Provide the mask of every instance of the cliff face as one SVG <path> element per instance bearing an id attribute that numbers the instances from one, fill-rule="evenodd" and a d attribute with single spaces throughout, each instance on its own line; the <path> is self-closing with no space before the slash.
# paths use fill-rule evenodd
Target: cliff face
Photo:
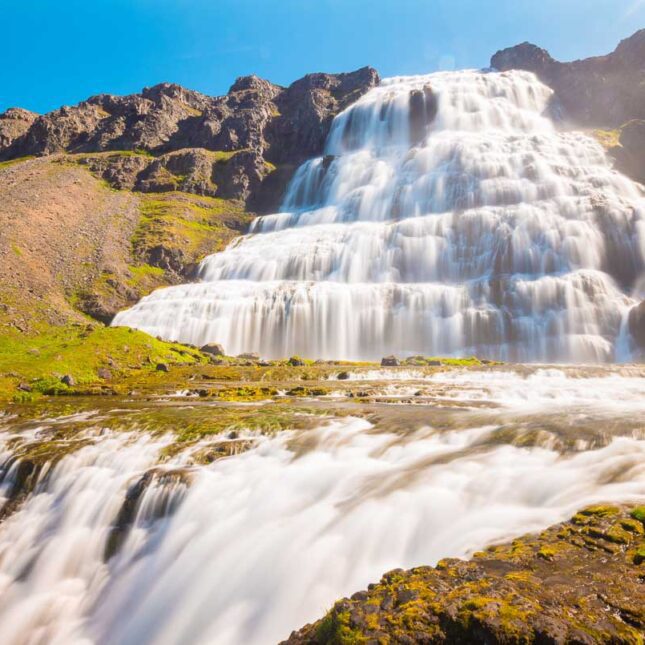
<path id="1" fill-rule="evenodd" d="M 636 180 L 645 183 L 645 89 L 645 28 L 623 40 L 613 52 L 607 55 L 566 63 L 555 61 L 547 51 L 529 43 L 524 43 L 498 52 L 491 58 L 491 67 L 504 71 L 511 69 L 521 69 L 533 72 L 546 84 L 552 88 L 563 111 L 565 120 L 570 121 L 577 127 L 600 129 L 600 139 L 614 159 L 619 170 Z"/>
<path id="2" fill-rule="evenodd" d="M 275 206 L 292 168 L 308 157 L 321 154 L 331 121 L 338 112 L 379 82 L 378 73 L 369 67 L 347 74 L 311 74 L 285 88 L 253 76 L 239 78 L 224 97 L 211 97 L 171 84 L 161 84 L 129 96 L 98 95 L 71 107 L 63 107 L 41 117 L 15 108 L 0 116 L 0 159 L 8 160 L 32 155 L 71 154 L 116 187 L 146 192 L 186 191 L 196 194 L 245 201 L 258 210 L 270 209 Z M 90 156 L 110 151 L 114 154 L 97 159 Z M 115 154 L 123 152 L 137 153 L 134 161 L 132 155 Z"/>
<path id="3" fill-rule="evenodd" d="M 633 119 L 645 119 L 645 30 L 640 30 L 629 38 L 622 41 L 612 54 L 566 63 L 555 61 L 547 51 L 529 43 L 525 43 L 498 52 L 491 58 L 491 66 L 502 71 L 513 69 L 522 69 L 533 72 L 545 83 L 553 88 L 567 116 L 580 126 L 591 127 L 615 128 Z"/>

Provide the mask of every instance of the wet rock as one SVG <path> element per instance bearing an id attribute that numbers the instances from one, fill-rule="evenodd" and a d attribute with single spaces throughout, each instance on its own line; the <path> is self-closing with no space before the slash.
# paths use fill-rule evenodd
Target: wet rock
<path id="1" fill-rule="evenodd" d="M 337 377 L 338 380 L 349 380 L 350 378 L 350 373 L 346 371 L 342 371 L 344 372 L 340 372 Z"/>
<path id="2" fill-rule="evenodd" d="M 169 366 L 165 363 L 158 363 L 156 366 L 156 371 L 165 372 L 169 372 Z"/>
<path id="3" fill-rule="evenodd" d="M 63 376 L 62 376 L 60 380 L 65 385 L 72 387 L 76 385 L 76 381 L 73 376 L 67 374 Z"/>
<path id="4" fill-rule="evenodd" d="M 209 343 L 204 345 L 200 349 L 201 352 L 208 354 L 212 356 L 225 356 L 225 351 L 222 345 L 217 343 Z"/>
<path id="5" fill-rule="evenodd" d="M 381 366 L 384 367 L 390 367 L 399 366 L 400 364 L 399 360 L 395 357 L 395 356 L 392 355 L 382 358 L 381 362 Z"/>
<path id="6" fill-rule="evenodd" d="M 422 90 L 414 90 L 410 92 L 409 100 L 410 138 L 412 144 L 417 144 L 422 142 L 428 135 L 429 129 L 437 114 L 438 108 L 438 100 L 430 85 L 426 85 Z"/>
<path id="7" fill-rule="evenodd" d="M 419 567 L 406 571 L 399 569 L 385 574 L 379 583 L 338 602 L 323 619 L 292 634 L 286 642 L 292 644 L 349 642 L 382 643 L 564 643 L 638 643 L 645 627 L 645 605 L 642 601 L 642 563 L 645 558 L 644 528 L 645 508 L 599 505 L 582 510 L 568 522 L 550 528 L 538 535 L 529 535 L 475 554 L 472 561 L 443 559 L 434 567 Z"/>
<path id="8" fill-rule="evenodd" d="M 628 320 L 629 331 L 639 348 L 645 349 L 645 301 L 643 301 L 631 309 L 629 313 Z"/>

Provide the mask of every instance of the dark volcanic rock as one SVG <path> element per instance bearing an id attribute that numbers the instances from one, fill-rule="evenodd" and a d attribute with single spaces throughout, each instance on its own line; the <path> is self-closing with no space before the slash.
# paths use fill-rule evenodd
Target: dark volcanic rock
<path id="1" fill-rule="evenodd" d="M 639 348 L 645 351 L 645 301 L 642 301 L 640 304 L 635 306 L 630 310 L 628 320 L 629 330 L 632 337 Z"/>
<path id="2" fill-rule="evenodd" d="M 286 89 L 254 76 L 238 78 L 224 97 L 210 97 L 167 82 L 128 96 L 99 95 L 71 107 L 66 106 L 40 117 L 16 108 L 0 116 L 0 159 L 59 153 L 93 153 L 75 159 L 117 188 L 150 192 L 181 191 L 250 202 L 260 211 L 277 206 L 295 166 L 307 158 L 321 154 L 331 121 L 336 114 L 380 81 L 378 75 L 371 67 L 346 74 L 310 74 Z M 116 151 L 130 151 L 127 156 Z"/>
<path id="3" fill-rule="evenodd" d="M 324 618 L 293 633 L 287 642 L 293 644 L 360 643 L 445 643 L 458 644 L 481 643 L 639 643 L 645 628 L 645 602 L 642 563 L 645 558 L 645 506 L 630 510 L 622 507 L 600 505 L 582 510 L 568 522 L 548 529 L 540 534 L 521 537 L 508 544 L 488 548 L 485 552 L 476 553 L 471 561 L 452 559 L 441 560 L 436 567 L 419 567 L 406 571 L 397 569 L 385 574 L 379 583 L 338 602 Z"/>
<path id="4" fill-rule="evenodd" d="M 632 119 L 645 119 L 645 30 L 640 30 L 630 37 L 622 41 L 612 54 L 566 63 L 555 61 L 547 51 L 529 43 L 524 43 L 498 52 L 491 58 L 491 66 L 499 70 L 521 69 L 533 72 L 545 83 L 554 89 L 558 99 L 565 111 L 565 115 L 579 125 L 591 127 L 617 127 Z"/>
<path id="5" fill-rule="evenodd" d="M 279 114 L 272 121 L 267 133 L 267 138 L 270 147 L 266 158 L 274 164 L 299 163 L 307 159 L 321 154 L 333 117 L 381 81 L 377 72 L 373 68 L 365 67 L 354 72 L 345 74 L 310 74 L 295 82 L 275 99 Z"/>

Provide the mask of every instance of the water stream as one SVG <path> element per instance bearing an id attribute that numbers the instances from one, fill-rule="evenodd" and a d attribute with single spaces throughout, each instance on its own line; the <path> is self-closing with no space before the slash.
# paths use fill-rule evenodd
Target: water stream
<path id="1" fill-rule="evenodd" d="M 524 371 L 510 368 L 491 372 L 451 371 L 427 376 L 406 370 L 398 381 L 395 374 L 363 373 L 363 382 L 377 391 L 412 387 L 423 392 L 415 405 L 402 401 L 369 405 L 367 412 L 356 402 L 338 404 L 349 416 L 337 416 L 308 429 L 258 437 L 250 451 L 205 465 L 195 465 L 181 452 L 160 465 L 157 459 L 172 437 L 151 437 L 143 431 L 107 431 L 98 417 L 82 436 L 89 442 L 43 471 L 32 493 L 0 523 L 0 631 L 3 645 L 30 643 L 169 644 L 183 643 L 254 644 L 274 643 L 325 612 L 336 599 L 365 587 L 391 568 L 434 563 L 444 556 L 465 556 L 491 543 L 553 524 L 588 503 L 611 500 L 626 502 L 645 498 L 645 378 L 641 372 L 543 368 Z M 35 442 L 51 423 L 69 424 L 69 418 L 42 420 L 32 428 L 18 427 L 8 418 L 0 431 L 1 476 L 4 494 L 16 472 L 16 440 Z"/>

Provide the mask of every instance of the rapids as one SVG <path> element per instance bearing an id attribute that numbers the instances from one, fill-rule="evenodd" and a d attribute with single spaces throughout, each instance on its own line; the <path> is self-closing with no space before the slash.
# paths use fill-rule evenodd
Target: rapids
<path id="1" fill-rule="evenodd" d="M 645 295 L 645 204 L 641 187 L 613 170 L 599 143 L 582 133 L 559 131 L 551 91 L 529 73 L 465 71 L 386 79 L 334 119 L 324 156 L 304 163 L 293 176 L 280 213 L 256 218 L 248 235 L 234 240 L 224 252 L 209 256 L 200 264 L 199 282 L 156 291 L 116 317 L 113 324 L 131 326 L 165 338 L 198 344 L 221 342 L 230 354 L 252 351 L 274 358 L 297 354 L 313 358 L 376 359 L 386 354 L 469 355 L 516 361 L 597 362 L 629 359 L 632 346 L 625 321 L 629 308 Z"/>
<path id="2" fill-rule="evenodd" d="M 582 369 L 516 368 L 479 372 L 455 370 L 426 376 L 416 372 L 363 372 L 363 380 L 377 391 L 394 387 L 423 389 L 419 404 L 379 404 L 368 417 L 339 416 L 303 431 L 283 431 L 272 437 L 258 437 L 252 450 L 206 465 L 194 465 L 183 452 L 160 464 L 158 458 L 173 437 L 105 430 L 97 413 L 86 413 L 88 429 L 78 436 L 88 443 L 43 471 L 31 493 L 0 524 L 0 632 L 3 645 L 30 643 L 142 645 L 274 643 L 302 625 L 322 615 L 338 598 L 355 592 L 393 568 L 433 564 L 442 557 L 467 555 L 491 543 L 556 523 L 588 503 L 603 501 L 641 501 L 645 495 L 645 380 L 641 373 Z M 8 417 L 0 421 L 0 511 L 20 465 L 11 456 L 20 442 L 36 442 L 52 423 L 64 428 L 73 418 L 39 420 L 27 428 Z M 114 541 L 115 527 L 120 527 L 118 546 Z"/>

